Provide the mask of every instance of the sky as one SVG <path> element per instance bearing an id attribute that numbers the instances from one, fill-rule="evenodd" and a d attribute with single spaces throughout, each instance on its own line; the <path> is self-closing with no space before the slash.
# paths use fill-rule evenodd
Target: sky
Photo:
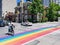
<path id="1" fill-rule="evenodd" d="M 45 1 L 47 0 L 43 0 L 43 5 L 47 7 L 49 6 L 49 0 Z"/>
<path id="2" fill-rule="evenodd" d="M 49 2 L 49 0 L 45 1 L 47 0 L 44 0 L 44 5 L 46 6 L 50 5 L 48 4 Z M 17 0 L 17 3 L 21 1 L 19 0 Z M 26 0 L 23 1 L 26 2 Z"/>
<path id="3" fill-rule="evenodd" d="M 17 2 L 20 2 L 20 0 L 17 0 Z M 26 2 L 26 0 L 23 1 Z"/>
<path id="4" fill-rule="evenodd" d="M 43 4 L 44 4 L 44 6 L 48 7 L 49 6 L 49 0 L 43 0 Z M 56 0 L 56 2 L 60 2 L 60 0 Z M 17 2 L 20 2 L 20 0 L 17 0 Z M 23 1 L 26 2 L 26 0 Z M 54 0 L 55 1 L 55 0 Z"/>

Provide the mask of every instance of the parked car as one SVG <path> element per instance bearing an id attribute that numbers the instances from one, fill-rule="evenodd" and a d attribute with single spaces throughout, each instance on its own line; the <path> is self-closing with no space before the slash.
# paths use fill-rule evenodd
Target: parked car
<path id="1" fill-rule="evenodd" d="M 32 23 L 30 22 L 22 22 L 21 25 L 26 26 L 32 26 Z"/>
<path id="2" fill-rule="evenodd" d="M 5 26 L 8 26 L 9 24 L 9 22 L 5 20 L 4 21 Z"/>
<path id="3" fill-rule="evenodd" d="M 8 21 L 0 19 L 0 27 L 8 26 Z"/>

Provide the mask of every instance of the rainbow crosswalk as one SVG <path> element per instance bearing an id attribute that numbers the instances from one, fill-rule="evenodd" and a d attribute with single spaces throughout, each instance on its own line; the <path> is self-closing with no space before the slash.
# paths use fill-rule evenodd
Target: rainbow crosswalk
<path id="1" fill-rule="evenodd" d="M 60 29 L 60 26 L 50 26 L 52 27 L 48 27 L 35 29 L 28 31 L 17 34 L 16 34 L 13 36 L 4 36 L 0 38 L 0 45 L 21 45 L 27 42 L 36 38 L 47 34 Z"/>

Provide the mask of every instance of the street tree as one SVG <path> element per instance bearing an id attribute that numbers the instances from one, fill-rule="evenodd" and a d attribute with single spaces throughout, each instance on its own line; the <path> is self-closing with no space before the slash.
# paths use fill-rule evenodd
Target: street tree
<path id="1" fill-rule="evenodd" d="M 33 17 L 35 16 L 33 15 L 37 15 L 39 13 L 43 13 L 43 7 L 42 0 L 33 0 L 31 4 L 31 5 L 28 6 L 28 8 Z"/>
<path id="2" fill-rule="evenodd" d="M 58 4 L 54 3 L 51 2 L 50 5 L 49 10 L 48 8 L 49 11 L 47 15 L 49 21 L 53 21 L 57 20 L 58 16 L 58 11 L 60 10 L 60 6 Z"/>

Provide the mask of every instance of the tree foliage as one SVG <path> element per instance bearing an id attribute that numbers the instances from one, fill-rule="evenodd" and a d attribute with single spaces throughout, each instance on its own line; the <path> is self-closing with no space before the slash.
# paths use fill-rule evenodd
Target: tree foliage
<path id="1" fill-rule="evenodd" d="M 50 3 L 50 6 L 48 10 L 49 10 L 48 14 L 47 15 L 49 21 L 53 21 L 57 20 L 58 16 L 58 11 L 60 10 L 60 6 L 58 4 L 54 3 Z"/>
<path id="2" fill-rule="evenodd" d="M 36 15 L 39 11 L 41 13 L 43 10 L 42 0 L 33 0 L 33 3 L 32 1 L 31 5 L 28 6 L 28 8 L 31 14 L 35 14 Z"/>

